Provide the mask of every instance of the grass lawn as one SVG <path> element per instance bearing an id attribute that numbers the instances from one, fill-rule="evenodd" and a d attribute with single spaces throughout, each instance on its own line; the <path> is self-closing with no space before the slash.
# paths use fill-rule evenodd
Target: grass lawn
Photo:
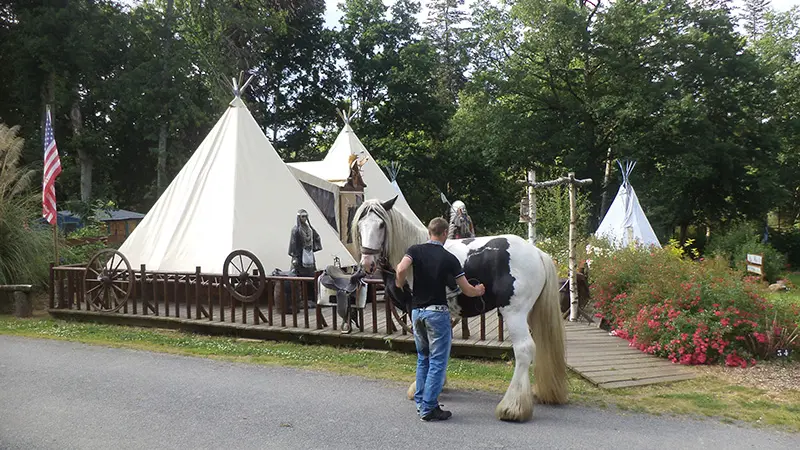
<path id="1" fill-rule="evenodd" d="M 800 309 L 800 273 L 790 273 L 783 276 L 791 283 L 789 291 L 775 292 L 769 292 L 765 289 L 764 296 L 782 310 L 790 311 L 793 306 Z"/>
<path id="2" fill-rule="evenodd" d="M 206 336 L 174 331 L 72 322 L 52 319 L 48 316 L 29 319 L 19 319 L 0 315 L 0 334 L 73 341 L 91 344 L 220 359 L 255 364 L 286 366 L 403 382 L 398 387 L 398 395 L 405 395 L 405 387 L 414 379 L 415 356 L 391 351 L 367 351 L 358 349 Z M 737 385 L 712 375 L 702 375 L 694 380 L 669 384 L 616 390 L 600 390 L 575 374 L 569 373 L 570 402 L 579 404 L 644 413 L 711 417 L 727 422 L 742 422 L 760 426 L 778 427 L 793 432 L 800 432 L 800 389 L 778 392 Z M 510 362 L 459 358 L 453 358 L 448 368 L 448 388 L 463 390 L 479 390 L 498 393 L 504 392 L 510 380 L 513 369 Z"/>

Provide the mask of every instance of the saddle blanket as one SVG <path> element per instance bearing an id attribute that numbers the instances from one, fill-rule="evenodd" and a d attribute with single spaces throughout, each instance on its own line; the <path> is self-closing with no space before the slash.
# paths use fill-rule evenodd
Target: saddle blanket
<path id="1" fill-rule="evenodd" d="M 320 278 L 317 282 L 318 286 L 318 295 L 317 304 L 320 306 L 336 306 L 337 293 L 336 289 L 331 289 L 323 285 Z M 362 309 L 366 307 L 367 293 L 367 285 L 362 280 L 359 287 L 355 292 L 356 302 L 354 307 Z"/>

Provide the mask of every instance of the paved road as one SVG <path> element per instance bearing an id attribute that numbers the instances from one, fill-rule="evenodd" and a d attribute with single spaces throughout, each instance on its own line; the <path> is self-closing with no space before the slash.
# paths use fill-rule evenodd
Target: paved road
<path id="1" fill-rule="evenodd" d="M 663 418 L 570 406 L 558 407 L 536 406 L 534 420 L 520 425 L 496 421 L 492 413 L 500 395 L 480 393 L 448 392 L 440 399 L 455 415 L 446 423 L 423 423 L 414 414 L 413 403 L 405 399 L 405 385 L 285 368 L 259 366 L 63 342 L 0 336 L 0 449 L 139 449 L 405 449 L 428 448 L 644 449 L 659 448 L 670 449 L 707 448 L 718 449 L 799 449 L 800 436 L 738 427 L 715 422 Z"/>

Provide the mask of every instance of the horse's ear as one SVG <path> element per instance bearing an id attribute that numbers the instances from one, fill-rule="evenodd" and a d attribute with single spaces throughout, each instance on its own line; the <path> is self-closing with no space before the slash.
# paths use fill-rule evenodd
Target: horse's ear
<path id="1" fill-rule="evenodd" d="M 396 196 L 390 200 L 381 203 L 381 205 L 385 211 L 389 212 L 394 205 L 398 197 L 399 196 Z"/>

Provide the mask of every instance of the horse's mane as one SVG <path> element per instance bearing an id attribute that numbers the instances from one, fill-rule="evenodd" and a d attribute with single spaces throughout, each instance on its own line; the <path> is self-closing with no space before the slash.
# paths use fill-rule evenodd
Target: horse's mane
<path id="1" fill-rule="evenodd" d="M 351 234 L 360 252 L 361 246 L 361 240 L 358 225 L 360 219 L 370 212 L 374 212 L 386 225 L 386 238 L 383 251 L 393 269 L 397 266 L 410 246 L 426 242 L 428 237 L 427 230 L 415 224 L 395 208 L 386 211 L 379 200 L 370 199 L 364 201 L 355 212 L 354 219 L 351 224 Z"/>

